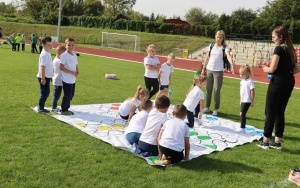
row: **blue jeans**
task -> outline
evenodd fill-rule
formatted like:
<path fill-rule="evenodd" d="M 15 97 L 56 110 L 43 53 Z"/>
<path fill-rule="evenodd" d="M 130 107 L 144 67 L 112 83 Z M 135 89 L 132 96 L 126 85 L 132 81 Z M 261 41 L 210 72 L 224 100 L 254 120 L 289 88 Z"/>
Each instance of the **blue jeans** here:
<path fill-rule="evenodd" d="M 62 107 L 62 112 L 67 111 L 70 107 L 70 103 L 74 95 L 75 89 L 75 82 L 74 84 L 70 84 L 63 82 L 63 89 L 64 95 L 62 100 L 61 109 Z"/>
<path fill-rule="evenodd" d="M 52 109 L 56 109 L 57 107 L 57 103 L 61 95 L 62 90 L 63 86 L 58 86 L 54 85 L 53 102 L 52 100 Z"/>
<path fill-rule="evenodd" d="M 135 143 L 137 146 L 140 137 L 141 135 L 141 133 L 133 132 L 126 134 L 126 138 L 129 143 L 129 144 L 133 145 Z"/>
<path fill-rule="evenodd" d="M 40 95 L 39 99 L 38 108 L 39 110 L 43 110 L 45 105 L 45 103 L 49 95 L 50 91 L 50 84 L 51 78 L 46 78 L 45 77 L 46 81 L 45 85 L 42 85 L 41 82 L 41 78 L 37 78 L 40 86 Z"/>

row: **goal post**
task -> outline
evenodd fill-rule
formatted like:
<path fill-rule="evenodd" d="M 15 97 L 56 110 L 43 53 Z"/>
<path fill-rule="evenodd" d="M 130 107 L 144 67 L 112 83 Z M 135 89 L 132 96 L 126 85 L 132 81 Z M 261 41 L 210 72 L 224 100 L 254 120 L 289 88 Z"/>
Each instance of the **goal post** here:
<path fill-rule="evenodd" d="M 135 35 L 125 34 L 116 33 L 106 32 L 102 32 L 101 46 L 104 47 L 111 48 L 115 48 L 119 49 L 128 50 L 136 52 L 139 52 L 140 50 L 140 40 L 139 36 Z"/>

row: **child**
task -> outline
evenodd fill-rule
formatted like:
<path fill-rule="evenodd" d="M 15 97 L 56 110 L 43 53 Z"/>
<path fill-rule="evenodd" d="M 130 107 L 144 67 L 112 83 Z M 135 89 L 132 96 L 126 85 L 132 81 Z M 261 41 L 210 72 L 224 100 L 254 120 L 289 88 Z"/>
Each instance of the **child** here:
<path fill-rule="evenodd" d="M 38 108 L 38 112 L 43 113 L 49 113 L 49 111 L 45 109 L 44 110 L 45 103 L 49 95 L 50 91 L 50 83 L 51 79 L 53 76 L 53 69 L 52 58 L 50 52 L 52 48 L 52 41 L 51 37 L 47 37 L 42 40 L 43 48 L 41 55 L 40 53 L 39 61 L 39 65 L 38 72 L 37 76 L 40 87 L 40 95 Z"/>
<path fill-rule="evenodd" d="M 174 68 L 172 64 L 173 64 L 175 57 L 176 56 L 172 53 L 170 53 L 167 58 L 167 62 L 164 63 L 161 67 L 159 73 L 159 77 L 158 75 L 160 85 L 158 95 L 157 93 L 157 97 L 159 97 L 163 95 L 168 95 L 168 89 L 171 82 L 171 75 L 173 72 Z"/>
<path fill-rule="evenodd" d="M 147 55 L 144 59 L 145 73 L 144 75 L 145 85 L 149 92 L 149 99 L 158 92 L 159 88 L 158 75 L 158 73 L 160 69 L 160 64 L 159 59 L 155 56 L 156 50 L 156 46 L 153 44 L 149 45 L 146 50 L 147 54 Z M 154 88 L 153 89 L 153 90 L 150 89 Z"/>
<path fill-rule="evenodd" d="M 158 97 L 155 101 L 155 108 L 150 111 L 145 128 L 141 135 L 140 139 L 138 143 L 138 149 L 139 153 L 145 157 L 152 156 L 157 156 L 158 154 L 158 142 L 157 138 L 160 130 L 162 126 L 167 120 L 167 112 L 170 105 L 170 101 L 168 97 L 164 96 L 160 96 L 162 97 Z"/>
<path fill-rule="evenodd" d="M 22 36 L 21 42 L 22 52 L 25 52 L 25 47 L 26 39 L 23 33 Z"/>
<path fill-rule="evenodd" d="M 75 90 L 75 86 L 76 78 L 79 74 L 78 64 L 77 57 L 76 53 L 74 53 L 75 40 L 72 38 L 66 38 L 65 43 L 66 50 L 65 52 L 61 54 L 60 60 L 61 60 L 60 66 L 61 74 L 61 78 L 63 83 L 63 87 L 64 95 L 63 97 L 61 106 L 62 110 L 61 114 L 64 115 L 74 115 L 73 111 L 69 111 L 70 103 L 74 96 Z"/>
<path fill-rule="evenodd" d="M 148 99 L 143 102 L 140 104 L 141 111 L 137 113 L 137 114 L 133 116 L 125 132 L 125 135 L 127 140 L 129 144 L 133 145 L 137 145 L 138 143 L 138 141 L 145 127 L 148 117 L 149 113 L 153 106 L 153 104 L 151 100 Z"/>
<path fill-rule="evenodd" d="M 143 88 L 141 87 L 143 86 L 138 86 L 134 97 L 131 97 L 127 99 L 120 105 L 119 110 L 120 117 L 123 119 L 130 121 L 133 116 L 134 116 L 136 109 L 140 107 L 141 102 L 147 99 L 149 95 L 147 90 Z"/>
<path fill-rule="evenodd" d="M 35 53 L 38 53 L 36 46 L 37 40 L 37 36 L 36 38 L 35 34 L 32 34 L 30 39 L 31 41 L 31 52 L 33 53 L 37 52 Z"/>
<path fill-rule="evenodd" d="M 167 165 L 177 163 L 184 159 L 185 160 L 189 159 L 190 146 L 189 137 L 189 128 L 184 121 L 187 113 L 187 108 L 183 105 L 178 105 L 174 106 L 173 115 L 175 117 L 165 122 L 159 133 L 158 137 L 159 147 L 159 160 L 154 163 L 162 165 Z M 183 152 L 184 149 L 185 155 Z"/>
<path fill-rule="evenodd" d="M 188 121 L 187 125 L 191 128 L 195 127 L 194 126 L 194 112 L 196 107 L 199 102 L 200 104 L 200 111 L 198 115 L 198 118 L 201 120 L 204 109 L 204 93 L 201 89 L 202 86 L 203 88 L 206 84 L 206 77 L 202 75 L 198 75 L 200 76 L 194 77 L 194 83 L 191 87 L 183 104 L 186 106 L 187 110 L 187 117 Z"/>
<path fill-rule="evenodd" d="M 9 38 L 12 45 L 12 51 L 16 51 L 16 43 L 15 34 L 13 33 Z"/>
<path fill-rule="evenodd" d="M 16 43 L 15 43 L 17 51 L 19 52 L 20 48 L 20 46 L 22 39 L 21 34 L 20 36 L 19 32 L 15 38 Z"/>
<path fill-rule="evenodd" d="M 240 115 L 241 121 L 239 133 L 245 133 L 246 118 L 246 114 L 250 106 L 253 107 L 254 105 L 255 87 L 254 82 L 251 77 L 251 70 L 249 66 L 247 65 L 242 65 L 239 70 L 240 78 L 241 76 L 240 89 Z"/>
<path fill-rule="evenodd" d="M 60 58 L 61 54 L 65 52 L 66 50 L 67 49 L 63 46 L 61 45 L 56 48 L 56 56 L 53 61 L 54 73 L 54 75 L 52 79 L 53 80 L 54 90 L 52 105 L 52 110 L 53 112 L 57 112 L 59 111 L 57 108 L 57 102 L 59 99 L 61 95 L 63 84 L 61 79 L 60 62 L 61 64 Z"/>

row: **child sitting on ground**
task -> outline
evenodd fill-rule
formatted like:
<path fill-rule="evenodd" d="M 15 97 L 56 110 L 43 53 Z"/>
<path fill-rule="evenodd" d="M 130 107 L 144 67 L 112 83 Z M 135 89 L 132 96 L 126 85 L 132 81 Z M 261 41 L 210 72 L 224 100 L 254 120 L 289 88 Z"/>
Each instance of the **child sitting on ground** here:
<path fill-rule="evenodd" d="M 168 94 L 168 89 L 171 83 L 171 76 L 174 70 L 173 63 L 175 59 L 175 55 L 172 53 L 170 53 L 167 58 L 167 62 L 163 63 L 160 69 L 158 79 L 159 77 L 159 85 L 160 83 L 159 91 L 156 97 L 159 97 L 163 95 L 167 96 Z"/>
<path fill-rule="evenodd" d="M 143 86 L 138 86 L 134 97 L 131 97 L 127 99 L 120 105 L 119 110 L 120 117 L 123 119 L 130 121 L 131 119 L 135 113 L 136 109 L 140 107 L 141 102 L 147 99 L 148 99 L 149 95 L 148 90 L 141 87 Z"/>
<path fill-rule="evenodd" d="M 200 111 L 198 115 L 198 119 L 201 119 L 204 109 L 204 93 L 201 89 L 201 87 L 205 87 L 206 83 L 206 77 L 202 75 L 200 75 L 195 77 L 194 78 L 194 83 L 191 87 L 183 104 L 184 104 L 187 109 L 187 117 L 188 121 L 187 125 L 191 128 L 195 127 L 194 126 L 194 112 L 196 107 L 199 102 L 200 104 Z"/>
<path fill-rule="evenodd" d="M 189 159 L 190 146 L 189 137 L 189 128 L 184 121 L 187 113 L 187 108 L 183 105 L 178 105 L 174 106 L 173 115 L 175 117 L 165 122 L 159 133 L 158 137 L 159 147 L 159 160 L 154 162 L 156 164 L 163 165 L 167 165 L 177 163 L 184 159 L 185 160 Z M 183 150 L 185 151 L 183 154 Z"/>
<path fill-rule="evenodd" d="M 67 49 L 63 46 L 61 45 L 56 48 L 56 56 L 53 61 L 53 65 L 54 75 L 52 79 L 54 88 L 53 98 L 52 105 L 52 112 L 59 112 L 60 110 L 61 109 L 57 109 L 57 103 L 60 97 L 62 92 L 63 84 L 61 78 L 61 74 L 60 65 L 61 63 L 60 58 L 61 54 L 65 52 L 66 50 Z"/>
<path fill-rule="evenodd" d="M 126 139 L 130 145 L 137 145 L 140 137 L 145 127 L 148 117 L 149 113 L 153 106 L 153 104 L 151 100 L 147 99 L 146 101 L 142 102 L 140 106 L 141 110 L 140 112 L 133 116 L 125 132 L 125 135 Z"/>
<path fill-rule="evenodd" d="M 138 143 L 138 153 L 144 156 L 144 157 L 153 156 L 157 156 L 158 154 L 158 144 L 157 137 L 162 126 L 167 120 L 167 112 L 170 105 L 170 101 L 168 97 L 164 96 L 160 96 L 162 97 L 158 97 L 155 101 L 155 108 L 152 109 L 149 114 L 145 128 L 141 135 L 140 139 Z"/>

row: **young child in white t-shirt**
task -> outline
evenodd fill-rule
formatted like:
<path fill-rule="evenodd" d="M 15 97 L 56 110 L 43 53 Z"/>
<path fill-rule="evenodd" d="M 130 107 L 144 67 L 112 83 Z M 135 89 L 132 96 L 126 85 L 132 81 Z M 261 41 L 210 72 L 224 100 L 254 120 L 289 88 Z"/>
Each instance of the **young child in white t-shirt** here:
<path fill-rule="evenodd" d="M 159 87 L 159 91 L 156 97 L 159 97 L 163 95 L 167 96 L 168 94 L 168 90 L 169 86 L 171 83 L 171 76 L 174 70 L 174 68 L 173 63 L 175 59 L 175 55 L 172 53 L 170 53 L 167 58 L 167 62 L 166 62 L 163 64 L 162 64 L 160 69 L 158 79 L 159 77 L 159 82 L 160 86 Z"/>
<path fill-rule="evenodd" d="M 151 100 L 148 99 L 143 102 L 140 104 L 141 111 L 134 115 L 131 120 L 125 132 L 125 135 L 126 139 L 130 145 L 137 145 L 140 137 L 145 127 L 148 117 L 149 113 L 153 106 L 153 104 Z"/>
<path fill-rule="evenodd" d="M 247 112 L 250 106 L 252 107 L 254 106 L 255 88 L 254 82 L 252 78 L 251 77 L 251 69 L 248 65 L 244 65 L 240 67 L 239 72 L 241 78 L 240 85 L 240 113 L 241 123 L 239 132 L 241 133 L 245 133 L 246 117 Z"/>
<path fill-rule="evenodd" d="M 60 58 L 61 54 L 65 52 L 66 50 L 67 49 L 63 46 L 61 45 L 56 48 L 56 56 L 53 61 L 54 77 L 53 75 L 52 81 L 54 88 L 53 98 L 52 105 L 52 110 L 53 112 L 57 112 L 61 110 L 57 109 L 57 103 L 61 95 L 62 90 L 63 86 L 61 78 L 60 63 L 61 63 Z"/>
<path fill-rule="evenodd" d="M 173 114 L 174 118 L 166 121 L 160 131 L 158 136 L 159 148 L 159 160 L 154 162 L 156 164 L 165 165 L 177 163 L 183 160 L 188 160 L 189 158 L 190 147 L 189 136 L 189 128 L 184 121 L 187 113 L 187 108 L 183 105 L 177 105 L 174 107 Z"/>
<path fill-rule="evenodd" d="M 194 113 L 196 106 L 197 108 L 198 103 L 200 103 L 200 111 L 198 115 L 198 119 L 201 119 L 204 109 L 204 93 L 201 89 L 201 88 L 206 86 L 206 77 L 202 75 L 201 75 L 194 77 L 194 82 L 189 91 L 185 100 L 183 104 L 184 104 L 187 109 L 187 118 L 188 122 L 187 125 L 191 128 L 195 127 L 194 126 Z"/>
<path fill-rule="evenodd" d="M 119 114 L 121 118 L 126 120 L 130 121 L 131 119 L 135 114 L 136 109 L 140 107 L 141 102 L 149 98 L 149 93 L 147 89 L 142 88 L 142 86 L 138 86 L 136 91 L 134 97 L 131 97 L 127 99 L 120 105 L 119 110 Z"/>
<path fill-rule="evenodd" d="M 155 101 L 155 108 L 154 108 L 150 111 L 144 131 L 143 131 L 139 140 L 137 150 L 138 148 L 138 153 L 145 157 L 150 156 L 157 156 L 158 154 L 158 144 L 157 137 L 162 126 L 167 120 L 168 119 L 167 114 L 168 109 L 170 105 L 170 101 L 168 97 L 164 96 L 160 96 L 162 97 L 158 97 Z"/>

